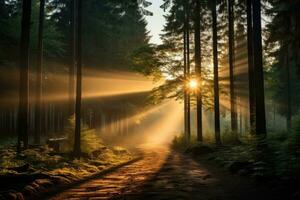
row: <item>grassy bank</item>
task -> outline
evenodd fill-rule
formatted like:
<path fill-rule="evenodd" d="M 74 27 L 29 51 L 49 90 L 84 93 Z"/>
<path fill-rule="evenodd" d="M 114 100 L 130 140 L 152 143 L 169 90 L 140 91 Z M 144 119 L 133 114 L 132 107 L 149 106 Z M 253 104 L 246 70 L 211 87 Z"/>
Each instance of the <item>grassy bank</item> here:
<path fill-rule="evenodd" d="M 257 140 L 254 138 L 247 138 L 247 140 L 241 140 L 241 142 L 234 144 L 229 144 L 225 143 L 221 146 L 217 146 L 213 144 L 206 144 L 197 142 L 196 138 L 192 138 L 189 145 L 186 145 L 184 137 L 176 137 L 173 141 L 172 148 L 179 151 L 189 154 L 196 158 L 206 159 L 215 163 L 223 168 L 228 169 L 231 173 L 250 176 L 258 178 L 277 179 L 281 179 L 290 180 L 298 182 L 300 179 L 300 126 L 289 133 L 269 133 L 267 138 L 262 140 Z"/>
<path fill-rule="evenodd" d="M 0 199 L 32 199 L 42 193 L 50 189 L 57 188 L 71 184 L 99 173 L 103 171 L 127 162 L 135 158 L 132 154 L 125 149 L 118 147 L 103 147 L 86 155 L 79 159 L 73 159 L 71 155 L 67 153 L 58 153 L 54 151 L 46 146 L 32 147 L 17 155 L 15 147 L 10 146 L 0 150 L 0 186 L 1 190 Z"/>

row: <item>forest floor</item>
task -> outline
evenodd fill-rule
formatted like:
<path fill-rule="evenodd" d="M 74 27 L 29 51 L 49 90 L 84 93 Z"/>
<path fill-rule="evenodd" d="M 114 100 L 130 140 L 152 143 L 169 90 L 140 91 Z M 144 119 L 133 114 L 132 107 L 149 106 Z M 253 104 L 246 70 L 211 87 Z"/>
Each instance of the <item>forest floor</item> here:
<path fill-rule="evenodd" d="M 82 184 L 64 191 L 48 199 L 54 200 L 67 199 L 79 200 L 84 199 L 92 200 L 101 199 L 121 199 L 166 200 L 170 199 L 205 200 L 258 200 L 262 199 L 267 200 L 278 200 L 299 199 L 299 196 L 295 195 L 288 190 L 287 186 L 275 183 L 271 181 L 259 181 L 250 177 L 230 174 L 226 168 L 217 167 L 217 164 L 202 158 L 195 159 L 189 156 L 167 148 L 143 145 L 140 149 L 144 154 L 143 159 L 129 165 L 123 167 L 113 172 L 98 178 L 86 182 Z"/>
<path fill-rule="evenodd" d="M 80 159 L 74 159 L 72 155 L 68 153 L 59 153 L 46 146 L 33 146 L 19 154 L 16 153 L 16 146 L 9 146 L 0 149 L 0 199 L 10 199 L 14 200 L 33 199 L 40 199 L 40 194 L 47 193 L 73 184 L 118 167 L 130 162 L 136 159 L 136 157 L 126 149 L 119 147 L 108 147 L 104 145 L 88 154 L 84 154 Z"/>

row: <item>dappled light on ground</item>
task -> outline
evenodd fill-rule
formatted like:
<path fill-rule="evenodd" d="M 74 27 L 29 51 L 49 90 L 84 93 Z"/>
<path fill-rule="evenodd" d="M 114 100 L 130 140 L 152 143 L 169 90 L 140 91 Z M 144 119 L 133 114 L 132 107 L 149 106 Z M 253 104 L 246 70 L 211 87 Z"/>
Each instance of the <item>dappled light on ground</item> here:
<path fill-rule="evenodd" d="M 254 183 L 248 180 L 244 180 L 237 177 L 233 180 L 229 174 L 221 172 L 206 164 L 201 164 L 193 159 L 180 153 L 171 150 L 163 146 L 154 146 L 147 143 L 137 147 L 142 151 L 144 156 L 141 160 L 117 170 L 98 179 L 89 181 L 65 191 L 51 198 L 51 200 L 70 199 L 114 199 L 133 200 L 174 199 L 193 199 L 206 200 L 210 199 L 237 200 L 243 199 L 247 200 L 254 199 L 266 198 L 270 193 L 260 186 L 259 192 Z"/>
<path fill-rule="evenodd" d="M 206 169 L 201 167 L 193 161 L 174 152 L 171 153 L 169 149 L 165 147 L 156 147 L 146 144 L 140 146 L 139 149 L 143 152 L 144 156 L 142 160 L 118 170 L 99 179 L 90 181 L 79 186 L 71 189 L 60 194 L 53 198 L 52 200 L 78 198 L 83 198 L 120 199 L 137 199 L 155 197 L 155 199 L 161 199 L 161 197 L 181 197 L 186 198 L 192 196 L 196 197 L 195 193 L 191 194 L 191 187 L 194 187 L 194 192 L 205 183 L 206 187 L 210 185 L 215 181 Z M 189 166 L 185 164 L 189 162 Z"/>

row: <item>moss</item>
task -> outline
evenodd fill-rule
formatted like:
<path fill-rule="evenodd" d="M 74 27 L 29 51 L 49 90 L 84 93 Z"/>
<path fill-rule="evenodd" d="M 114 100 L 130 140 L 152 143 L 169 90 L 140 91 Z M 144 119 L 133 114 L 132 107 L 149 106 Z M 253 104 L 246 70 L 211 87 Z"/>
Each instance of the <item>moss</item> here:
<path fill-rule="evenodd" d="M 103 148 L 103 144 L 97 157 L 86 157 L 79 159 L 73 160 L 67 153 L 65 156 L 59 155 L 55 155 L 54 151 L 46 146 L 35 148 L 31 148 L 24 151 L 19 155 L 16 154 L 14 147 L 10 147 L 5 149 L 0 150 L 0 175 L 11 173 L 18 173 L 8 168 L 21 166 L 27 163 L 30 165 L 30 170 L 29 168 L 28 173 L 35 172 L 43 172 L 53 176 L 58 176 L 66 178 L 72 180 L 77 180 L 82 178 L 99 172 L 110 167 L 126 162 L 132 159 L 133 157 L 126 149 L 119 147 L 107 147 Z"/>

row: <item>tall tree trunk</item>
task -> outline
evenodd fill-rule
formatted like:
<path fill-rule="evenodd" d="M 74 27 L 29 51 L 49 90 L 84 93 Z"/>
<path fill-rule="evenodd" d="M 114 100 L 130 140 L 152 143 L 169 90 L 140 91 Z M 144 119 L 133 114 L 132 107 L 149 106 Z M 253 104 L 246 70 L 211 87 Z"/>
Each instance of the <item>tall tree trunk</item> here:
<path fill-rule="evenodd" d="M 239 122 L 240 128 L 239 133 L 242 134 L 243 132 L 243 110 L 241 105 L 242 101 L 241 103 L 241 98 L 239 98 L 239 107 L 240 113 Z"/>
<path fill-rule="evenodd" d="M 20 54 L 20 71 L 19 94 L 19 102 L 18 125 L 18 142 L 17 149 L 20 153 L 22 146 L 25 150 L 28 146 L 28 125 L 29 121 L 28 117 L 29 107 L 29 90 L 28 92 L 29 86 L 29 43 L 30 39 L 31 7 L 31 0 L 23 0 L 22 11 L 21 35 Z"/>
<path fill-rule="evenodd" d="M 213 54 L 214 74 L 214 108 L 215 128 L 215 138 L 216 144 L 220 145 L 221 144 L 220 129 L 220 118 L 219 99 L 219 81 L 218 62 L 218 57 L 217 30 L 217 13 L 216 9 L 217 5 L 216 0 L 212 0 L 212 20 L 213 40 Z"/>
<path fill-rule="evenodd" d="M 292 127 L 292 111 L 291 94 L 291 85 L 290 74 L 289 57 L 289 48 L 287 44 L 285 54 L 285 58 L 286 80 L 287 97 L 286 100 L 286 117 L 287 127 L 287 131 L 290 132 Z"/>
<path fill-rule="evenodd" d="M 234 1 L 232 0 L 227 0 L 228 12 L 228 28 L 229 48 L 229 63 L 230 83 L 230 95 L 231 115 L 231 128 L 233 132 L 236 136 L 237 138 L 237 127 L 238 129 L 237 122 L 237 111 L 235 90 L 234 81 L 234 14 L 233 7 Z"/>
<path fill-rule="evenodd" d="M 187 51 L 186 49 L 187 57 L 186 55 L 187 63 L 187 79 L 189 82 L 190 78 L 190 23 L 190 15 L 189 10 L 190 12 L 189 5 L 189 1 L 185 1 L 187 2 L 186 11 L 186 45 Z M 188 92 L 187 95 L 187 132 L 188 142 L 190 142 L 191 134 L 191 112 L 190 96 L 190 92 Z"/>
<path fill-rule="evenodd" d="M 36 99 L 35 120 L 34 144 L 40 144 L 41 126 L 41 121 L 42 97 L 42 77 L 43 57 L 43 38 L 44 24 L 45 0 L 40 0 L 39 22 L 38 37 L 38 54 L 37 61 L 36 82 Z"/>
<path fill-rule="evenodd" d="M 255 87 L 255 91 L 256 95 L 255 94 L 256 104 L 256 134 L 259 135 L 265 136 L 267 132 L 266 129 L 265 103 L 264 90 L 264 78 L 263 69 L 262 50 L 262 46 L 261 23 L 261 4 L 260 0 L 252 0 L 253 12 L 253 53 L 254 73 L 255 79 L 254 83 Z"/>
<path fill-rule="evenodd" d="M 75 74 L 76 60 L 75 58 L 76 54 L 75 47 L 76 33 L 75 35 L 76 29 L 76 20 L 75 22 L 76 15 L 75 17 L 76 11 L 75 13 L 76 5 L 76 0 L 72 0 L 70 1 L 71 11 L 71 20 L 70 18 L 71 24 L 70 33 L 71 37 L 70 46 L 71 50 L 71 54 L 69 72 L 69 111 L 68 111 L 70 115 L 73 115 L 74 113 L 74 108 L 75 102 L 74 104 L 75 92 Z"/>
<path fill-rule="evenodd" d="M 200 0 L 196 0 L 195 18 L 194 20 L 195 34 L 194 38 L 195 44 L 195 69 L 199 84 L 197 92 L 197 136 L 197 140 L 202 142 L 203 141 L 202 124 L 202 98 L 201 87 L 202 77 L 201 73 L 202 69 L 201 62 L 201 42 L 200 19 Z"/>
<path fill-rule="evenodd" d="M 255 102 L 256 104 L 255 97 L 255 84 L 254 75 L 253 46 L 253 26 L 252 7 L 252 0 L 247 0 L 247 34 L 248 62 L 248 66 L 249 86 L 249 99 L 250 127 L 250 132 L 251 134 L 255 134 L 256 127 L 255 129 L 256 124 L 255 121 L 256 121 L 255 112 Z"/>
<path fill-rule="evenodd" d="M 276 130 L 276 103 L 274 99 L 273 102 L 273 130 Z"/>
<path fill-rule="evenodd" d="M 184 64 L 184 130 L 185 138 L 187 138 L 187 91 L 186 84 L 187 76 L 187 72 L 186 55 L 186 29 L 184 24 L 183 37 L 183 52 L 184 56 L 183 54 Z"/>
<path fill-rule="evenodd" d="M 74 152 L 74 156 L 76 157 L 80 157 L 81 151 L 81 110 L 82 90 L 82 0 L 77 0 L 77 9 L 76 7 L 77 13 L 77 41 L 76 46 L 77 68 L 77 72 L 76 93 L 76 98 L 75 117 L 75 131 Z"/>
<path fill-rule="evenodd" d="M 183 55 L 184 59 L 184 131 L 186 143 L 187 144 L 189 143 L 188 130 L 189 125 L 188 124 L 188 89 L 186 85 L 186 82 L 188 78 L 187 61 L 187 42 L 188 44 L 187 37 L 187 25 L 186 21 L 187 9 L 187 5 L 185 2 L 184 9 L 184 18 L 183 37 L 183 41 L 184 51 L 183 49 L 184 57 Z"/>

